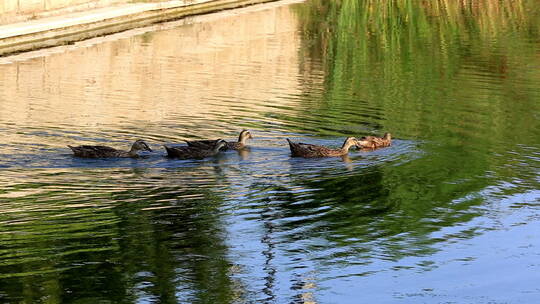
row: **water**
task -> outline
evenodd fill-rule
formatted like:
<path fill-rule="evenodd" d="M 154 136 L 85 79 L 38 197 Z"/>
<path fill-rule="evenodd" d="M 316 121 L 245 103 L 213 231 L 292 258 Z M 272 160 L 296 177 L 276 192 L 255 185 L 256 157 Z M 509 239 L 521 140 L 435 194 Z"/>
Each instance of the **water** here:
<path fill-rule="evenodd" d="M 0 58 L 0 209 L 0 303 L 533 303 L 539 300 L 540 206 L 540 57 L 540 8 L 535 1 L 481 2 L 351 1 L 280 2 L 167 23 L 52 49 Z M 339 147 L 346 136 L 380 135 L 388 130 L 396 139 L 391 147 L 371 152 L 352 151 L 347 159 L 291 159 L 285 138 Z M 239 153 L 232 151 L 204 160 L 169 160 L 160 145 L 196 138 L 235 138 L 243 127 L 252 131 L 251 150 Z M 137 137 L 146 140 L 155 151 L 139 159 L 88 160 L 73 158 L 66 144 L 103 144 L 126 149 Z"/>

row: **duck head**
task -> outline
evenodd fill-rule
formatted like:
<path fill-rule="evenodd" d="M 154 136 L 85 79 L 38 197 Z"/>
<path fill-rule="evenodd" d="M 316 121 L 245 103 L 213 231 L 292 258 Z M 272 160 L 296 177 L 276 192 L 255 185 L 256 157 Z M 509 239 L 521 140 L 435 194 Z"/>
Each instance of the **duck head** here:
<path fill-rule="evenodd" d="M 140 140 L 135 141 L 133 144 L 131 148 L 131 152 L 142 151 L 147 151 L 152 152 L 152 150 L 144 141 L 139 139 Z"/>
<path fill-rule="evenodd" d="M 240 132 L 238 143 L 239 142 L 245 144 L 246 140 L 248 139 L 252 139 L 253 137 L 251 133 L 247 130 L 245 129 Z"/>
<path fill-rule="evenodd" d="M 348 150 L 350 147 L 354 146 L 359 147 L 359 145 L 358 140 L 354 137 L 347 137 L 342 147 L 342 149 Z"/>

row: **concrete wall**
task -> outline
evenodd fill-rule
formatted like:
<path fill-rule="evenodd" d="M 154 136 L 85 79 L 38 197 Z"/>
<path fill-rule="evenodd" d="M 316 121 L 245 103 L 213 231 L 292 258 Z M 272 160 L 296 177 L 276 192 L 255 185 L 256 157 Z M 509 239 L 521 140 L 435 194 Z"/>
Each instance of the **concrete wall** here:
<path fill-rule="evenodd" d="M 36 13 L 48 10 L 69 7 L 67 6 L 77 5 L 90 2 L 98 2 L 101 0 L 0 0 L 0 14 L 19 14 Z"/>
<path fill-rule="evenodd" d="M 42 16 L 54 15 L 55 11 L 60 14 L 61 13 L 82 10 L 90 8 L 102 7 L 113 4 L 131 2 L 135 2 L 137 1 L 119 0 L 0 0 L 0 24 L 24 21 Z"/>
<path fill-rule="evenodd" d="M 155 3 L 133 3 L 133 0 L 128 0 L 131 2 L 120 5 L 109 5 L 105 8 L 94 10 L 82 8 L 81 12 L 73 14 L 62 13 L 56 18 L 40 18 L 41 16 L 36 16 L 33 21 L 29 21 L 23 24 L 13 22 L 6 25 L 0 25 L 0 56 L 70 43 L 95 37 L 120 32 L 157 23 L 224 10 L 268 2 L 277 0 L 142 0 L 146 2 L 157 2 Z M 56 14 L 60 13 L 56 10 Z"/>

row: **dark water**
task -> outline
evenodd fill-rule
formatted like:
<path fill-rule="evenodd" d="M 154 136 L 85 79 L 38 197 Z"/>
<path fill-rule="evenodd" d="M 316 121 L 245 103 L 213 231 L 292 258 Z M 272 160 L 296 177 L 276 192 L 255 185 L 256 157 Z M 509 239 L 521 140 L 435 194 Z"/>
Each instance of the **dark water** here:
<path fill-rule="evenodd" d="M 540 7 L 536 1 L 341 1 L 319 1 L 299 3 L 282 2 L 164 24 L 64 47 L 0 59 L 0 260 L 0 303 L 536 303 L 540 298 Z M 346 136 L 380 135 L 388 130 L 396 139 L 391 147 L 371 152 L 352 151 L 347 159 L 290 159 L 285 138 L 338 146 Z M 205 160 L 168 160 L 160 145 L 192 138 L 234 138 L 243 127 L 252 131 L 251 150 L 243 153 L 230 152 Z M 157 151 L 137 160 L 85 160 L 73 158 L 66 144 L 105 144 L 126 149 L 134 139 L 143 138 Z"/>

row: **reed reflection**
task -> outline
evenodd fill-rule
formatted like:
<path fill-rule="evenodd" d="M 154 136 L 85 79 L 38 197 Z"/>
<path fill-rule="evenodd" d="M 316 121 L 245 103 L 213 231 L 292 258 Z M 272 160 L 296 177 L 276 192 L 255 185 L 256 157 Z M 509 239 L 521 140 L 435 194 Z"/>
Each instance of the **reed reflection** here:
<path fill-rule="evenodd" d="M 526 109 L 538 109 L 538 91 L 536 87 L 540 74 L 521 58 L 529 58 L 534 61 L 540 24 L 537 11 L 536 4 L 530 1 L 501 2 L 483 1 L 473 3 L 438 0 L 425 3 L 414 1 L 395 1 L 385 2 L 352 0 L 333 2 L 315 0 L 306 5 L 295 7 L 303 34 L 302 44 L 300 48 L 301 57 L 308 58 L 300 63 L 300 73 L 310 75 L 323 75 L 323 81 L 303 81 L 302 86 L 306 101 L 302 116 L 290 118 L 304 127 L 305 118 L 321 117 L 318 128 L 322 134 L 344 133 L 353 129 L 365 134 L 394 130 L 403 138 L 440 138 L 450 136 L 470 144 L 488 146 L 515 144 L 521 136 L 527 137 L 529 126 L 535 124 L 533 115 Z M 520 104 L 505 101 L 520 99 Z"/>

